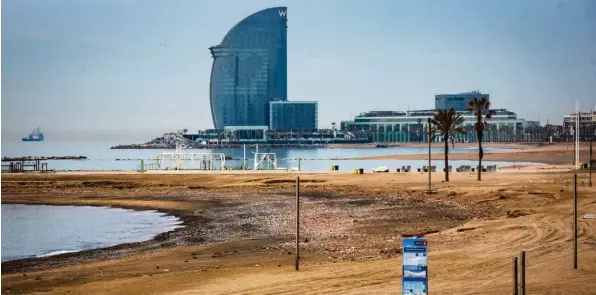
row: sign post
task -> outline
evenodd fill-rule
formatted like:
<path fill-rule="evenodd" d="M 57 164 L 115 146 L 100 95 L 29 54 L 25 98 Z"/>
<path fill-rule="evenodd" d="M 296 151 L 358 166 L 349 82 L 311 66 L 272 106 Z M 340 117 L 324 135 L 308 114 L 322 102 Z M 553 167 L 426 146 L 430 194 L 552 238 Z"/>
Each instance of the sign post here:
<path fill-rule="evenodd" d="M 427 259 L 427 247 L 428 243 L 426 239 L 422 238 L 405 238 L 403 241 L 403 256 L 402 279 L 402 295 L 428 295 L 428 285 L 427 268 L 428 264 Z"/>

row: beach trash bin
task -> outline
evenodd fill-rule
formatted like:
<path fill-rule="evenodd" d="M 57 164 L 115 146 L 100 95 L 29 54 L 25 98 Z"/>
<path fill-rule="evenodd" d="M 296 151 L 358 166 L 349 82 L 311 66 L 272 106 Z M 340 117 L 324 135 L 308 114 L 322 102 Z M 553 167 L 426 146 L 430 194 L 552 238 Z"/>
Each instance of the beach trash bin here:
<path fill-rule="evenodd" d="M 358 168 L 354 168 L 353 171 L 354 174 L 358 174 L 359 172 Z"/>
<path fill-rule="evenodd" d="M 334 171 L 334 165 L 331 165 L 330 167 L 330 171 Z"/>
<path fill-rule="evenodd" d="M 339 170 L 339 166 L 337 165 L 335 165 L 334 168 L 335 171 L 338 171 Z"/>
<path fill-rule="evenodd" d="M 364 174 L 364 169 L 363 168 L 359 168 L 359 174 Z"/>

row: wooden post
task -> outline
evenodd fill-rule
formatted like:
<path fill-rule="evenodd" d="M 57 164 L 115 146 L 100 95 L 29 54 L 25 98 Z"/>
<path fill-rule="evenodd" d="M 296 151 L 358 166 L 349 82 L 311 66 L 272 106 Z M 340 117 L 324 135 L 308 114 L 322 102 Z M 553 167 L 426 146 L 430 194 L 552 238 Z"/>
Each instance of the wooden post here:
<path fill-rule="evenodd" d="M 518 259 L 517 257 L 513 257 L 513 295 L 518 295 Z"/>
<path fill-rule="evenodd" d="M 589 170 L 589 186 L 592 187 L 592 169 L 594 168 L 592 164 L 592 140 L 590 140 L 589 158 L 589 162 L 588 160 L 589 166 L 588 165 Z"/>
<path fill-rule="evenodd" d="M 574 234 L 573 241 L 573 261 L 574 269 L 577 269 L 577 254 L 578 256 L 577 249 L 577 231 L 578 227 L 577 220 L 577 174 L 578 173 L 574 174 L 574 198 L 573 207 L 574 205 L 573 212 L 574 216 L 573 217 L 573 236 Z"/>
<path fill-rule="evenodd" d="M 526 267 L 525 255 L 525 251 L 521 251 L 520 260 L 520 295 L 525 295 L 526 293 L 525 275 L 526 275 L 525 269 Z"/>
<path fill-rule="evenodd" d="M 428 139 L 428 181 L 429 193 L 433 192 L 432 191 L 431 176 L 431 120 L 429 116 L 427 123 Z"/>
<path fill-rule="evenodd" d="M 300 229 L 299 224 L 299 220 L 300 212 L 299 214 L 300 205 L 299 201 L 300 189 L 300 181 L 299 176 L 297 176 L 296 181 L 296 259 L 295 263 L 296 271 L 300 270 L 299 269 L 299 261 L 300 257 L 299 248 L 299 235 Z"/>

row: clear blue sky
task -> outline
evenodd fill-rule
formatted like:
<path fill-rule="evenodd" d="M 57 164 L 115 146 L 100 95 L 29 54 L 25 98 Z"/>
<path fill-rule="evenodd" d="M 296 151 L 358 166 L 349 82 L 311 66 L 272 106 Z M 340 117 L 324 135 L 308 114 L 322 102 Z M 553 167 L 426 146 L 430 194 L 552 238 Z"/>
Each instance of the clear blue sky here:
<path fill-rule="evenodd" d="M 508 1 L 504 0 L 407 1 L 393 0 L 358 1 L 326 0 L 256 1 L 209 0 L 104 0 L 98 1 L 50 0 L 3 0 L 2 7 L 2 136 L 21 136 L 40 125 L 48 133 L 142 134 L 148 137 L 185 127 L 191 130 L 212 128 L 209 104 L 209 78 L 212 60 L 207 47 L 218 44 L 227 31 L 244 17 L 267 7 L 288 6 L 288 94 L 290 100 L 319 100 L 319 127 L 325 127 L 367 110 L 422 109 L 433 108 L 433 94 L 463 92 L 477 89 L 491 94 L 494 107 L 511 109 L 524 118 L 559 123 L 562 115 L 572 110 L 576 98 L 586 110 L 596 106 L 596 0 L 559 1 L 543 0 Z"/>

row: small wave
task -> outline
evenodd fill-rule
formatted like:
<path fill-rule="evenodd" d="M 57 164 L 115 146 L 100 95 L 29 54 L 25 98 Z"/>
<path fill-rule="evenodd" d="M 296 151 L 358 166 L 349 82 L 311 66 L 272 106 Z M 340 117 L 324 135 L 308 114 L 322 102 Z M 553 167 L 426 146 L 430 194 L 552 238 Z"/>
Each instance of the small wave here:
<path fill-rule="evenodd" d="M 78 252 L 82 250 L 56 250 L 58 251 L 53 251 L 35 256 L 35 257 L 40 258 L 46 257 L 63 254 L 70 253 Z"/>
<path fill-rule="evenodd" d="M 170 231 L 180 228 L 184 228 L 184 226 L 182 225 L 174 225 L 166 227 L 166 231 Z"/>

